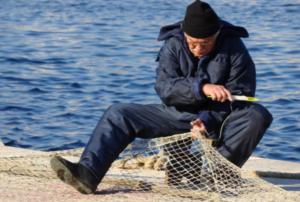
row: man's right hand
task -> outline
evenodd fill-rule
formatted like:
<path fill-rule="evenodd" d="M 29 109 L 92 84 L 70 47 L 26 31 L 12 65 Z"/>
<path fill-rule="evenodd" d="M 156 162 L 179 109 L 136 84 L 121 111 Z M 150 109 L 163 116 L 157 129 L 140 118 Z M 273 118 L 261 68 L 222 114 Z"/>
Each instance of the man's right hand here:
<path fill-rule="evenodd" d="M 210 95 L 214 101 L 225 102 L 227 97 L 231 102 L 233 102 L 233 99 L 231 94 L 224 86 L 220 85 L 208 84 L 204 84 L 202 90 L 205 95 Z"/>

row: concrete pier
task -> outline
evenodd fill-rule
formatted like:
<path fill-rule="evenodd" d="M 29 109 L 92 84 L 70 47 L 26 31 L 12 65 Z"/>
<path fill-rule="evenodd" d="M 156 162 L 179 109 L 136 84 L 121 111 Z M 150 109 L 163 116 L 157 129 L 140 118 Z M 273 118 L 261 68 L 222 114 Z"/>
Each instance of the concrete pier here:
<path fill-rule="evenodd" d="M 125 192 L 118 190 L 106 191 L 112 187 L 107 187 L 107 185 L 99 186 L 95 195 L 84 195 L 80 194 L 70 187 L 64 184 L 59 179 L 34 179 L 33 177 L 21 176 L 13 176 L 9 175 L 9 182 L 11 183 L 4 184 L 0 181 L 0 201 L 60 201 L 119 201 L 144 201 L 144 198 L 129 191 Z M 247 162 L 242 169 L 252 171 L 269 171 L 291 173 L 300 173 L 300 164 L 296 163 L 262 158 L 255 157 L 251 157 Z M 295 193 L 300 196 L 300 179 L 295 179 L 273 178 L 265 177 L 267 178 L 261 178 L 290 192 Z M 36 151 L 6 146 L 0 141 L 0 157 L 5 157 L 26 156 L 34 154 L 46 154 L 47 152 Z M 0 172 L 0 179 L 2 178 L 6 179 L 3 181 L 8 182 L 8 175 Z M 60 190 L 59 194 L 56 190 Z"/>

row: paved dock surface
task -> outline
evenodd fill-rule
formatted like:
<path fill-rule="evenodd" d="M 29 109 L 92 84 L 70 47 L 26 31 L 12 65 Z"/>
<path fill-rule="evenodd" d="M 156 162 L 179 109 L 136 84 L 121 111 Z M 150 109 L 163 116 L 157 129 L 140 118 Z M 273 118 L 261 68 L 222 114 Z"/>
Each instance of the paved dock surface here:
<path fill-rule="evenodd" d="M 83 195 L 78 193 L 70 187 L 62 183 L 56 179 L 47 179 L 45 183 L 45 179 L 23 176 L 8 176 L 5 179 L 5 174 L 3 174 L 4 179 L 10 181 L 7 186 L 4 184 L 0 185 L 0 193 L 1 201 L 44 201 L 42 202 L 51 201 L 100 201 L 144 201 L 146 195 L 138 195 L 130 191 L 124 192 L 116 187 L 111 187 L 111 185 L 107 185 L 99 186 L 95 195 Z M 269 171 L 291 173 L 300 173 L 300 164 L 296 163 L 262 158 L 255 157 L 251 157 L 247 162 L 242 169 L 252 171 Z M 282 188 L 287 191 L 294 193 L 300 196 L 300 179 L 265 178 L 261 178 L 267 181 Z M 35 154 L 44 154 L 47 152 L 36 151 L 6 146 L 4 146 L 0 140 L 0 157 L 4 157 L 25 156 Z M 57 195 L 57 189 L 61 191 L 59 195 Z M 148 197 L 154 197 L 156 196 L 150 194 Z M 54 199 L 52 195 L 56 195 Z"/>

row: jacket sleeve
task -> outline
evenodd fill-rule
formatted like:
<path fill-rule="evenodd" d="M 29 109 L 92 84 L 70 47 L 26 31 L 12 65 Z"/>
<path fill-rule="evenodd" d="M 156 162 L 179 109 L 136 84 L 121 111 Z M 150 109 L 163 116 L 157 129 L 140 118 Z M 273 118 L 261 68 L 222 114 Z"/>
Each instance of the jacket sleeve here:
<path fill-rule="evenodd" d="M 256 72 L 254 63 L 247 49 L 244 44 L 240 38 L 236 38 L 232 41 L 230 57 L 229 59 L 231 68 L 230 67 L 230 72 L 229 77 L 225 85 L 226 88 L 234 95 L 242 95 L 249 96 L 253 97 L 255 95 L 256 85 Z"/>
<path fill-rule="evenodd" d="M 230 46 L 229 59 L 230 70 L 226 81 L 224 85 L 231 93 L 233 95 L 239 95 L 254 96 L 256 87 L 256 77 L 255 66 L 253 61 L 249 53 L 244 44 L 240 38 L 234 38 L 231 42 Z M 230 104 L 229 100 L 223 103 L 215 101 L 211 101 L 206 104 L 206 109 L 200 112 L 196 118 L 200 118 L 204 123 L 208 131 L 212 131 L 216 127 L 220 126 L 226 118 L 231 112 Z M 243 102 L 236 101 L 232 103 L 233 109 L 239 105 L 246 104 Z"/>
<path fill-rule="evenodd" d="M 179 63 L 179 59 L 176 53 L 176 47 L 174 43 L 175 38 L 171 38 L 166 40 L 158 55 L 157 61 L 159 61 L 159 64 L 156 70 L 157 77 L 155 87 L 157 93 L 163 102 L 165 104 L 170 106 L 187 105 L 193 105 L 201 103 L 206 97 L 202 94 L 200 89 L 203 84 L 208 81 L 205 79 L 197 79 L 193 77 L 185 77 L 182 71 Z"/>

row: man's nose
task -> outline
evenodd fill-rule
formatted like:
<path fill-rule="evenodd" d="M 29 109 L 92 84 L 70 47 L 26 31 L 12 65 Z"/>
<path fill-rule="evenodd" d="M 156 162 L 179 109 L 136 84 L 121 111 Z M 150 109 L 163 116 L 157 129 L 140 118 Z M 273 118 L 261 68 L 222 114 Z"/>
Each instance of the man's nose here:
<path fill-rule="evenodd" d="M 199 52 L 200 51 L 204 49 L 203 45 L 202 47 L 200 43 L 197 43 L 195 48 L 194 49 Z"/>

